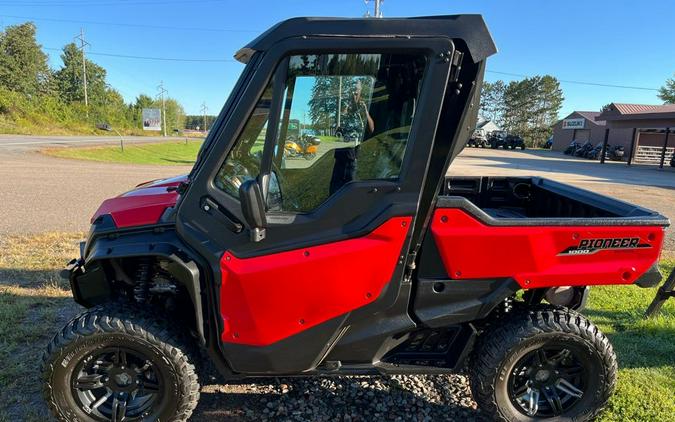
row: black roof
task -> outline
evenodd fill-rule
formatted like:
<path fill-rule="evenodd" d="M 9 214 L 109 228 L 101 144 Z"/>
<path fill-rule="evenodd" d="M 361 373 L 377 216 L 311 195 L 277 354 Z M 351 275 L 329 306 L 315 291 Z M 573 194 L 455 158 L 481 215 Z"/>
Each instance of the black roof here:
<path fill-rule="evenodd" d="M 437 16 L 402 18 L 327 18 L 305 17 L 294 18 L 283 21 L 275 25 L 263 33 L 237 52 L 234 57 L 238 60 L 245 63 L 249 60 L 254 51 L 264 51 L 270 48 L 275 43 L 288 38 L 304 36 L 371 36 L 375 37 L 408 36 L 441 36 L 453 39 L 460 39 L 464 41 L 469 49 L 469 53 L 474 62 L 482 61 L 497 51 L 493 40 L 481 15 L 448 15 Z"/>

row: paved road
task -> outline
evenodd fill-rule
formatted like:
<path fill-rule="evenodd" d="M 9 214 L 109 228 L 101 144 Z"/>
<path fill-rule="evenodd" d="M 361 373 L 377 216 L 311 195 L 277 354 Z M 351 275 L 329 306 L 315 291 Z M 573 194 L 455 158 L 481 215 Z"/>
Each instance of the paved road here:
<path fill-rule="evenodd" d="M 21 135 L 4 135 L 0 134 L 0 153 L 9 151 L 16 152 L 23 152 L 53 146 L 76 146 L 93 145 L 120 142 L 120 136 L 43 136 Z M 168 137 L 154 136 L 150 137 L 142 136 L 123 136 L 124 142 L 153 142 L 169 140 L 184 139 L 183 137 Z"/>
<path fill-rule="evenodd" d="M 675 188 L 675 168 L 667 167 L 661 170 L 656 166 L 636 165 L 629 167 L 623 162 L 607 162 L 601 166 L 598 162 L 566 156 L 560 153 L 547 150 L 500 150 L 466 148 L 462 153 L 459 160 L 452 164 L 449 174 L 486 175 L 538 175 L 551 178 L 566 183 L 583 184 L 589 186 L 604 184 L 614 185 L 618 190 L 620 186 L 654 186 L 666 188 Z"/>
<path fill-rule="evenodd" d="M 47 156 L 37 152 L 11 153 L 3 152 L 0 148 L 0 233 L 30 233 L 48 231 L 87 231 L 90 217 L 104 199 L 117 195 L 144 181 L 186 173 L 190 170 L 190 166 L 168 166 L 109 164 L 56 158 Z"/>
<path fill-rule="evenodd" d="M 0 233 L 30 233 L 48 231 L 87 231 L 90 218 L 102 200 L 121 193 L 144 181 L 171 176 L 188 172 L 189 166 L 143 166 L 101 163 L 48 157 L 38 152 L 40 148 L 96 145 L 119 142 L 119 137 L 105 136 L 40 136 L 0 135 Z M 165 137 L 124 136 L 125 142 L 155 142 L 181 138 Z"/>

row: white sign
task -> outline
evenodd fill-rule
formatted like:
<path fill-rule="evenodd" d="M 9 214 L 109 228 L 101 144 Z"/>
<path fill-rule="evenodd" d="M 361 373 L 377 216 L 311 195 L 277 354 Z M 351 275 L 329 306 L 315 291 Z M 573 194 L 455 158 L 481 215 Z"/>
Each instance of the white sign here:
<path fill-rule="evenodd" d="M 584 129 L 585 125 L 585 119 L 583 118 L 576 118 L 574 119 L 567 119 L 563 120 L 562 128 L 565 129 Z"/>
<path fill-rule="evenodd" d="M 157 109 L 143 108 L 142 111 L 142 118 L 143 130 L 154 131 L 161 131 L 161 110 Z"/>

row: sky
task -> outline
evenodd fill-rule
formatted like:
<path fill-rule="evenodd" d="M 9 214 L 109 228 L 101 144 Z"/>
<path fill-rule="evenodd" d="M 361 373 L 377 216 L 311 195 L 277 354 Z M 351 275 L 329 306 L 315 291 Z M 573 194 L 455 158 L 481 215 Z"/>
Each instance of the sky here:
<path fill-rule="evenodd" d="M 360 17 L 367 11 L 364 0 L 8 0 L 0 0 L 0 28 L 29 20 L 36 22 L 38 41 L 50 56 L 50 65 L 55 69 L 60 66 L 59 50 L 83 30 L 87 41 L 89 58 L 107 69 L 109 83 L 121 92 L 126 101 L 132 101 L 140 92 L 155 96 L 161 81 L 170 95 L 182 102 L 188 114 L 200 114 L 201 105 L 205 102 L 209 114 L 218 114 L 244 66 L 232 59 L 233 54 L 255 36 L 280 20 L 297 16 L 323 16 Z M 611 102 L 659 104 L 656 90 L 675 73 L 675 1 L 636 1 L 621 0 L 570 1 L 385 0 L 382 9 L 385 17 L 472 13 L 483 14 L 500 51 L 488 60 L 486 80 L 515 80 L 538 74 L 550 74 L 560 79 L 565 98 L 560 118 L 575 110 L 593 111 Z M 208 61 L 167 61 L 114 57 L 109 55 L 120 55 Z M 633 89 L 578 84 L 573 81 L 647 88 Z"/>

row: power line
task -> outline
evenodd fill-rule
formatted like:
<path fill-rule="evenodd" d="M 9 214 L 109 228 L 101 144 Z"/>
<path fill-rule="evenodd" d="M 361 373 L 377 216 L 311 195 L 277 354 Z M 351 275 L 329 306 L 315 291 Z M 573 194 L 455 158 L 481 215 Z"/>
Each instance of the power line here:
<path fill-rule="evenodd" d="M 110 57 L 130 59 L 147 60 L 164 61 L 187 62 L 238 62 L 233 59 L 222 59 L 210 58 L 206 59 L 196 58 L 188 58 L 166 57 L 157 57 L 145 56 L 127 55 L 111 53 L 97 52 L 88 51 L 89 55 Z M 62 48 L 47 47 L 43 47 L 43 49 L 53 51 L 62 51 Z"/>
<path fill-rule="evenodd" d="M 621 85 L 611 84 L 592 82 L 583 81 L 571 80 L 558 79 L 559 82 L 563 83 L 583 85 L 590 86 L 594 86 L 614 88 L 629 89 L 639 90 L 656 91 L 660 90 L 657 88 L 641 87 L 635 86 Z M 528 75 L 508 72 L 496 71 L 492 70 L 488 70 L 485 72 L 490 73 L 523 78 L 527 78 L 531 76 Z"/>
<path fill-rule="evenodd" d="M 230 62 L 234 63 L 238 61 L 232 59 L 198 58 L 155 57 L 117 54 L 112 53 L 92 52 L 91 51 L 87 53 L 90 55 L 143 60 L 167 61 L 184 62 Z M 658 88 L 641 87 L 624 85 L 610 84 L 582 81 L 559 79 L 558 80 L 562 83 L 604 87 L 626 89 L 654 91 L 659 91 Z M 485 71 L 489 73 L 525 78 L 530 77 L 530 75 L 508 72 L 489 70 Z M 61 51 L 63 50 L 59 48 L 56 48 L 42 47 L 46 50 Z"/>
<path fill-rule="evenodd" d="M 69 7 L 98 6 L 152 5 L 162 5 L 177 4 L 190 5 L 204 3 L 222 2 L 227 0 L 195 0 L 189 2 L 185 0 L 160 0 L 156 1 L 146 0 L 114 1 L 108 0 L 104 0 L 100 2 L 93 2 L 89 0 L 76 1 L 66 2 L 62 0 L 60 1 L 16 1 L 0 0 L 0 6 L 45 7 L 53 6 L 58 7 L 64 6 Z"/>
<path fill-rule="evenodd" d="M 190 27 L 169 26 L 159 25 L 153 25 L 130 23 L 114 22 L 92 21 L 68 19 L 54 18 L 8 15 L 2 14 L 0 17 L 16 19 L 23 19 L 39 21 L 70 23 L 92 25 L 114 26 L 123 27 L 130 27 L 156 29 L 193 31 L 212 32 L 239 33 L 253 33 L 258 34 L 263 31 L 242 29 L 224 28 Z"/>

